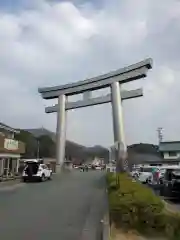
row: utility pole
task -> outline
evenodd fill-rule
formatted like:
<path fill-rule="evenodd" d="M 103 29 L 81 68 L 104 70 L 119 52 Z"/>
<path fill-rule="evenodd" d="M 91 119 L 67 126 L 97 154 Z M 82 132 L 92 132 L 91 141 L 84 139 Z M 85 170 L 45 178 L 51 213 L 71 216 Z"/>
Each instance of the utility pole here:
<path fill-rule="evenodd" d="M 158 134 L 158 138 L 159 144 L 163 141 L 163 132 L 162 134 L 163 128 L 161 127 L 160 126 L 157 130 Z"/>
<path fill-rule="evenodd" d="M 112 151 L 110 146 L 108 150 L 109 154 L 109 163 L 111 163 L 112 157 Z"/>
<path fill-rule="evenodd" d="M 39 160 L 39 139 L 37 137 L 37 160 Z"/>

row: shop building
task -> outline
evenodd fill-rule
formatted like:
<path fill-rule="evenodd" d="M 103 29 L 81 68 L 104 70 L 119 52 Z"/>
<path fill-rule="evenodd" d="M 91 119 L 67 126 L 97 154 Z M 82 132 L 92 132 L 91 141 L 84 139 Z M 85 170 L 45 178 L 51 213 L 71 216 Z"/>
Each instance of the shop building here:
<path fill-rule="evenodd" d="M 22 154 L 25 153 L 25 145 L 23 142 L 19 141 L 16 140 L 15 137 L 16 134 L 20 133 L 19 131 L 8 126 L 2 123 L 0 123 L 0 176 L 5 176 L 14 175 L 18 173 L 19 166 L 19 162 Z"/>

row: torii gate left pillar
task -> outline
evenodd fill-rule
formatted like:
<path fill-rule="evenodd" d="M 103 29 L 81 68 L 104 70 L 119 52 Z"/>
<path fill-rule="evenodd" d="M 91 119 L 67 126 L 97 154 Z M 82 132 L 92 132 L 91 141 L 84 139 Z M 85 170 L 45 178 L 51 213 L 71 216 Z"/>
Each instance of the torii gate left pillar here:
<path fill-rule="evenodd" d="M 56 166 L 56 170 L 59 171 L 63 165 L 63 164 L 65 157 L 65 152 L 66 134 L 66 108 L 65 110 L 66 104 L 66 96 L 63 94 L 58 97 L 58 103 L 57 120 L 56 137 L 56 162 L 57 162 Z"/>
<path fill-rule="evenodd" d="M 114 139 L 114 143 L 116 143 L 118 144 L 117 149 L 115 153 L 116 163 L 116 170 L 119 172 L 123 172 L 125 169 L 125 163 L 127 155 L 127 151 L 126 147 L 124 129 L 124 122 L 122 104 L 122 100 L 121 95 L 120 86 L 119 82 L 115 82 L 111 84 L 112 103 L 112 107 L 113 123 Z"/>

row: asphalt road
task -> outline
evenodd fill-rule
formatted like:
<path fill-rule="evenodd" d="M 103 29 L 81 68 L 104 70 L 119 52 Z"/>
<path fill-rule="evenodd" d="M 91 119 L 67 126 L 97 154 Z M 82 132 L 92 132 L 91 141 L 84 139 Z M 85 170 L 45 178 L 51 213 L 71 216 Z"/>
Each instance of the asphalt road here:
<path fill-rule="evenodd" d="M 99 239 L 101 222 L 106 206 L 106 198 L 104 173 L 99 171 L 85 172 L 74 171 L 74 172 L 54 176 L 53 180 L 41 183 L 27 183 L 19 188 L 11 188 L 9 191 L 5 190 L 0 191 L 0 239 L 5 240 L 12 240 L 16 239 L 21 240 L 83 240 L 89 239 L 94 240 Z"/>

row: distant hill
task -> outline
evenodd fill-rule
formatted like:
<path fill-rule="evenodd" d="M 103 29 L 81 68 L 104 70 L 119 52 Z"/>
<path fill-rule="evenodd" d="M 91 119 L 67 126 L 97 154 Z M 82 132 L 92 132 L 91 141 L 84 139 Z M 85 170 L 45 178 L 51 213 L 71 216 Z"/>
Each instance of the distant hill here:
<path fill-rule="evenodd" d="M 66 141 L 66 157 L 67 159 L 71 159 L 77 162 L 78 163 L 83 162 L 90 158 L 98 157 L 103 158 L 106 160 L 108 160 L 109 152 L 108 154 L 108 149 L 105 148 L 101 146 L 87 147 L 84 146 L 74 142 L 67 140 Z M 32 134 L 36 139 L 41 137 L 44 136 L 48 136 L 54 141 L 54 145 L 56 140 L 56 135 L 55 133 L 44 128 L 38 128 L 36 129 L 24 129 L 24 131 L 26 131 Z"/>
<path fill-rule="evenodd" d="M 44 135 L 47 135 L 52 138 L 52 140 L 56 141 L 55 140 L 55 136 L 56 137 L 55 133 L 44 128 L 36 128 L 34 129 L 23 129 L 23 130 L 28 132 L 32 134 L 35 138 L 38 138 Z"/>
<path fill-rule="evenodd" d="M 44 128 L 38 128 L 36 129 L 29 129 L 21 130 L 20 134 L 16 136 L 17 139 L 25 142 L 27 147 L 25 157 L 33 158 L 37 156 L 37 139 L 39 139 L 40 145 L 40 151 L 41 157 L 51 157 L 55 158 L 56 154 L 56 148 L 55 144 L 56 140 L 56 135 L 55 133 Z M 87 147 L 72 141 L 66 140 L 66 158 L 73 161 L 75 163 L 81 163 L 87 161 L 89 162 L 89 159 L 93 159 L 95 157 L 104 158 L 107 163 L 109 158 L 109 153 L 108 149 L 98 145 L 91 147 Z M 139 143 L 128 146 L 128 159 L 130 165 L 137 163 L 152 161 L 157 162 L 161 157 L 161 156 L 158 150 L 158 146 L 156 145 L 144 143 Z"/>

